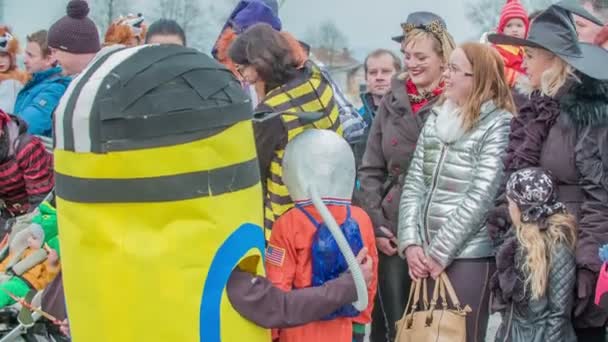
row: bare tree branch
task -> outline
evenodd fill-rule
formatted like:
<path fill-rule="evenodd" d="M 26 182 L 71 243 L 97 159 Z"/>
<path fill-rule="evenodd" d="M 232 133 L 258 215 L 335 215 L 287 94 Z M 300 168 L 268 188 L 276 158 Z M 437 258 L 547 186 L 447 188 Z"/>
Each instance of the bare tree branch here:
<path fill-rule="evenodd" d="M 118 16 L 127 14 L 130 7 L 126 0 L 90 0 L 89 4 L 91 12 L 90 18 L 99 26 L 100 32 L 103 35 L 114 19 L 115 20 Z"/>
<path fill-rule="evenodd" d="M 211 11 L 204 11 L 200 0 L 158 0 L 156 17 L 161 18 L 165 18 L 174 20 L 182 27 L 186 34 L 190 46 L 197 48 L 204 48 L 211 36 L 209 27 L 204 24 L 214 19 L 209 17 Z M 214 7 L 211 4 L 209 8 Z"/>
<path fill-rule="evenodd" d="M 305 36 L 306 36 L 308 41 L 307 43 L 314 47 L 327 49 L 329 56 L 328 66 L 332 67 L 334 60 L 335 54 L 340 53 L 342 49 L 348 46 L 347 38 L 343 32 L 336 26 L 334 22 L 330 20 L 326 20 L 317 28 L 310 28 Z"/>

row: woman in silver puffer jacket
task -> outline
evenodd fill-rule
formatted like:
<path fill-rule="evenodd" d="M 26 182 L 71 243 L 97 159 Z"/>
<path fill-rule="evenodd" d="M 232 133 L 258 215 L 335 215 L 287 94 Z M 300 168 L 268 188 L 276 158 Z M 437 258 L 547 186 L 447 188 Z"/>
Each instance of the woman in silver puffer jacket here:
<path fill-rule="evenodd" d="M 398 237 L 400 254 L 407 259 L 411 278 L 416 279 L 429 277 L 437 278 L 444 270 L 450 279 L 462 303 L 470 306 L 474 312 L 467 315 L 467 341 L 484 341 L 488 320 L 489 280 L 495 269 L 492 244 L 489 238 L 485 224 L 488 209 L 492 206 L 503 175 L 501 158 L 508 143 L 509 128 L 514 106 L 509 87 L 505 79 L 502 60 L 491 48 L 477 43 L 465 43 L 452 53 L 446 77 L 445 99 L 434 108 L 421 134 L 404 186 L 400 205 Z"/>

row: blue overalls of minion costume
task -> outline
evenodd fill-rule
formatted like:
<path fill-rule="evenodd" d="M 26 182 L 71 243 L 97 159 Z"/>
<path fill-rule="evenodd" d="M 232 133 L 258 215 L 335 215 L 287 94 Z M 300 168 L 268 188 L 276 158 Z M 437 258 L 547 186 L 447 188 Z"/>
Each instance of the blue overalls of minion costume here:
<path fill-rule="evenodd" d="M 225 285 L 235 265 L 254 274 L 263 274 L 262 252 L 264 247 L 262 191 L 251 121 L 251 103 L 232 74 L 209 57 L 193 49 L 170 45 L 106 49 L 71 83 L 57 109 L 55 120 L 56 144 L 55 153 L 57 212 L 62 252 L 63 278 L 73 340 L 77 342 L 186 341 L 223 342 L 238 341 L 269 341 L 269 332 L 242 318 L 232 307 L 226 296 Z"/>

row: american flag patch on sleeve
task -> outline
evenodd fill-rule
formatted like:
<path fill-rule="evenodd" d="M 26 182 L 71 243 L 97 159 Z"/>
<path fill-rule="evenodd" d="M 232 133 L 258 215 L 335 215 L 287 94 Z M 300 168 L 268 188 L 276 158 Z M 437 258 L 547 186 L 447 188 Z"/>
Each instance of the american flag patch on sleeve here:
<path fill-rule="evenodd" d="M 267 262 L 275 266 L 282 267 L 284 262 L 285 254 L 285 249 L 269 244 L 266 249 L 265 254 L 266 262 Z"/>

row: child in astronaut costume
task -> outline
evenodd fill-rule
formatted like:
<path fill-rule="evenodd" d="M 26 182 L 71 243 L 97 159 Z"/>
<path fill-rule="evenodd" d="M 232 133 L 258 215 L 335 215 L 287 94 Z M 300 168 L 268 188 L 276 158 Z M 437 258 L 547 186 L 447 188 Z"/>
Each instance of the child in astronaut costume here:
<path fill-rule="evenodd" d="M 283 342 L 318 341 L 351 342 L 354 334 L 353 327 L 358 328 L 370 322 L 377 282 L 377 253 L 372 225 L 369 217 L 362 209 L 351 205 L 350 201 L 355 178 L 355 168 L 354 157 L 347 142 L 335 133 L 327 130 L 313 130 L 300 134 L 287 148 L 283 162 L 285 182 L 296 207 L 285 213 L 274 223 L 266 255 L 267 278 L 276 286 L 286 291 L 320 285 L 337 277 L 348 268 L 332 234 L 330 234 L 324 218 L 312 201 L 306 185 L 310 182 L 314 183 L 324 204 L 340 227 L 353 252 L 357 254 L 363 247 L 367 247 L 374 266 L 374 277 L 368 288 L 369 303 L 366 309 L 360 312 L 354 309 L 352 305 L 345 305 L 322 320 L 298 327 L 273 331 L 273 339 Z M 302 175 L 309 180 L 303 182 Z M 316 145 L 324 148 L 310 148 Z"/>

